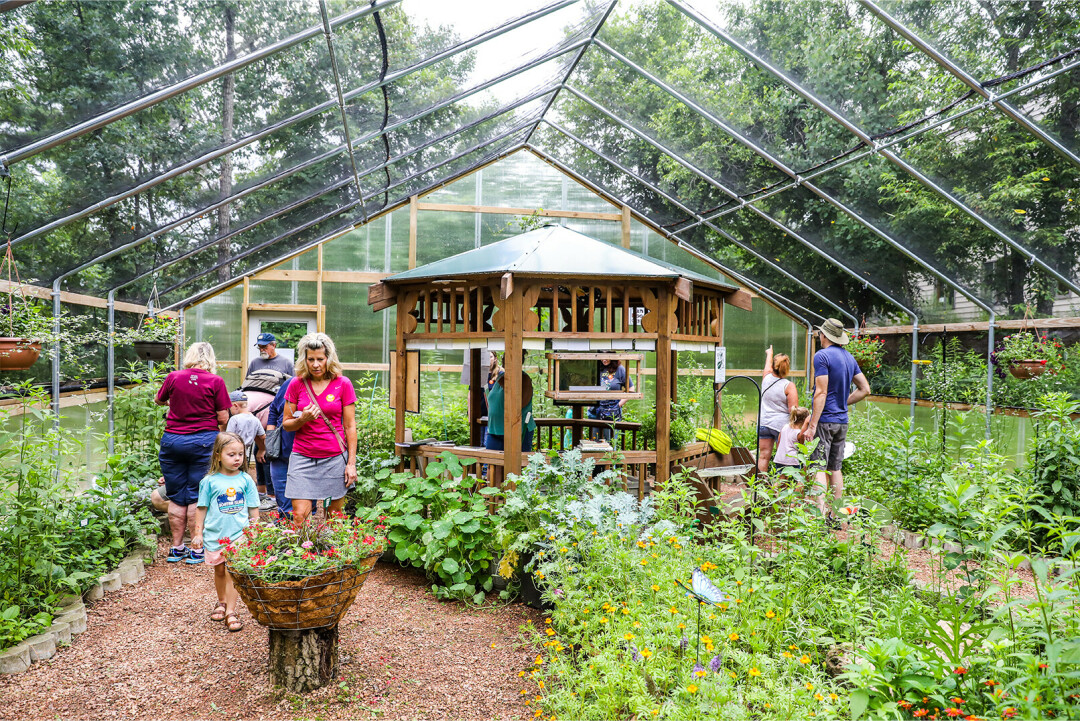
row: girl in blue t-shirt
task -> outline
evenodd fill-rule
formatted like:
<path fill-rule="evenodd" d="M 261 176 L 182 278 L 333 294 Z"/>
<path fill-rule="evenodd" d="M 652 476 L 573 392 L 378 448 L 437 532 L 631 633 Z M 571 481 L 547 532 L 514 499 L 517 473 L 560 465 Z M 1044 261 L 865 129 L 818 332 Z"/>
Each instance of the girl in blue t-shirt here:
<path fill-rule="evenodd" d="M 205 562 L 214 568 L 214 578 L 217 595 L 217 603 L 210 616 L 213 621 L 225 621 L 230 633 L 244 628 L 237 611 L 237 593 L 225 566 L 220 545 L 240 538 L 249 522 L 258 521 L 260 501 L 255 483 L 247 473 L 240 470 L 245 461 L 245 447 L 242 439 L 234 433 L 219 433 L 214 446 L 208 474 L 200 481 L 196 519 L 192 546 L 201 550 L 205 542 Z"/>

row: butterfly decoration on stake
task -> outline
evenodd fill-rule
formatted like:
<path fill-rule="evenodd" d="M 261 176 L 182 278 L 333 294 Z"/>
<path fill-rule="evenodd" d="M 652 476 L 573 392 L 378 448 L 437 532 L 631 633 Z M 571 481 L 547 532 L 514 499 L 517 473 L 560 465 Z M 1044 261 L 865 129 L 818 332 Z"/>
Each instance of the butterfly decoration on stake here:
<path fill-rule="evenodd" d="M 700 661 L 700 640 L 701 608 L 702 604 L 717 605 L 731 601 L 732 597 L 720 590 L 716 585 L 712 583 L 701 568 L 696 568 L 692 570 L 691 585 L 687 586 L 680 578 L 675 581 L 687 591 L 687 596 L 693 598 L 697 601 L 697 638 L 696 661 Z"/>

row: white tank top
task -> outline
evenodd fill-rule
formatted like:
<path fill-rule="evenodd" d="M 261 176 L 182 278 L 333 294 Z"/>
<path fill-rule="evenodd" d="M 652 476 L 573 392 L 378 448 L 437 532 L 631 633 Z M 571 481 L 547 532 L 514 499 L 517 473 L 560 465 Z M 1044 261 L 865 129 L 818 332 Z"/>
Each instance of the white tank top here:
<path fill-rule="evenodd" d="M 781 379 L 771 374 L 767 374 L 763 379 L 762 407 L 760 424 L 765 427 L 778 432 L 791 421 L 786 395 L 786 389 L 790 382 L 786 379 Z"/>

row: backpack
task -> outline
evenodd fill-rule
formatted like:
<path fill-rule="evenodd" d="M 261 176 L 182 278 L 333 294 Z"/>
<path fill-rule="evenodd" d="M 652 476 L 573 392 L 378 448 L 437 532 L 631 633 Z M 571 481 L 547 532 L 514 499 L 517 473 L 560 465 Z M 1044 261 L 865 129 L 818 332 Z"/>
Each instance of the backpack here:
<path fill-rule="evenodd" d="M 239 389 L 242 391 L 259 391 L 273 395 L 275 395 L 283 383 L 291 377 L 286 374 L 272 369 L 261 369 L 252 372 L 245 378 Z"/>

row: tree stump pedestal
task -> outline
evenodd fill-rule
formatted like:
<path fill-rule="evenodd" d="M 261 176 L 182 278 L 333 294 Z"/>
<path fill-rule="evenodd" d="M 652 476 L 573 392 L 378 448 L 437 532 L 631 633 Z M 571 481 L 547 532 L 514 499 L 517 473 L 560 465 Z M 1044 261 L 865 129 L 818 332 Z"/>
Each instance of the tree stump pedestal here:
<path fill-rule="evenodd" d="M 334 679 L 338 658 L 338 628 L 336 624 L 330 627 L 301 630 L 285 630 L 269 629 L 269 659 L 271 683 L 293 693 L 303 693 L 325 686 Z"/>

